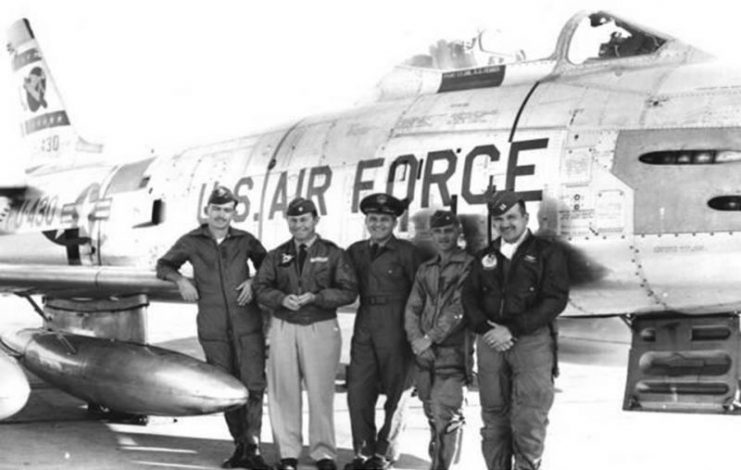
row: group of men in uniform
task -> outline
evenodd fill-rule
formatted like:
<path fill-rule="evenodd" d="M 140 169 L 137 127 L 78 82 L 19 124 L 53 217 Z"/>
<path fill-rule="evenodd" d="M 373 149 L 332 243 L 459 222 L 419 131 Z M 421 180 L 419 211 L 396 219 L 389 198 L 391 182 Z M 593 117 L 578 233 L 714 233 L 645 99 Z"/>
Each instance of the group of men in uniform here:
<path fill-rule="evenodd" d="M 398 438 L 403 428 L 406 405 L 415 386 L 430 427 L 429 452 L 432 470 L 448 469 L 458 460 L 463 423 L 464 386 L 471 381 L 475 332 L 482 415 L 482 451 L 489 470 L 536 469 L 540 466 L 548 412 L 553 401 L 553 372 L 555 368 L 554 318 L 564 309 L 568 293 L 568 276 L 563 253 L 553 244 L 532 234 L 527 228 L 528 217 L 523 201 L 512 191 L 495 192 L 488 205 L 492 224 L 501 236 L 474 257 L 459 246 L 461 222 L 452 211 L 435 211 L 428 223 L 436 254 L 425 262 L 423 252 L 409 241 L 396 238 L 393 232 L 408 203 L 387 194 L 373 194 L 360 201 L 370 239 L 358 241 L 345 250 L 316 234 L 319 215 L 313 201 L 297 197 L 285 211 L 291 239 L 268 252 L 253 235 L 230 226 L 238 201 L 228 188 L 218 186 L 208 199 L 206 224 L 182 236 L 157 263 L 157 275 L 176 284 L 184 300 L 198 302 L 198 336 L 208 362 L 239 378 L 249 391 L 247 405 L 224 413 L 236 450 L 223 464 L 223 468 L 271 469 L 260 453 L 260 440 L 263 398 L 267 387 L 270 420 L 280 459 L 275 470 L 296 470 L 302 447 L 302 389 L 307 392 L 309 413 L 309 454 L 319 470 L 337 470 L 333 405 L 336 373 L 340 357 L 341 339 L 336 310 L 359 299 L 347 372 L 347 395 L 355 457 L 344 470 L 388 469 L 399 457 Z M 375 408 L 380 395 L 386 396 L 381 427 L 376 426 Z M 192 263 L 195 285 L 178 271 L 185 261 Z M 267 370 L 263 317 L 261 309 L 269 311 Z M 249 260 L 257 273 L 251 276 Z"/>

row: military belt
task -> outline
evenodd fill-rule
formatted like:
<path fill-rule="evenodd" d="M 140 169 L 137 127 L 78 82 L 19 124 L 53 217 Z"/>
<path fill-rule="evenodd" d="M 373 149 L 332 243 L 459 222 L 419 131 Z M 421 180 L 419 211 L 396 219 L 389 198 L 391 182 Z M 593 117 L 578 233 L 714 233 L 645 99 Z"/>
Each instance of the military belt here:
<path fill-rule="evenodd" d="M 406 302 L 406 297 L 397 295 L 389 295 L 387 296 L 361 296 L 360 301 L 361 305 L 382 305 L 394 302 Z"/>

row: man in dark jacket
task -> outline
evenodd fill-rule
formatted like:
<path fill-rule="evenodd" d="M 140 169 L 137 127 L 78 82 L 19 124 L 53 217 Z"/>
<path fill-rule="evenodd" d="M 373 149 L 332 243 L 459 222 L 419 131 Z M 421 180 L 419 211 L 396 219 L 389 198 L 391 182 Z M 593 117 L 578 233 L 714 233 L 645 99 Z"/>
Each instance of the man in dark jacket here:
<path fill-rule="evenodd" d="M 468 380 L 471 355 L 470 333 L 466 330 L 461 297 L 462 287 L 474 258 L 458 245 L 458 239 L 461 232 L 459 220 L 454 213 L 447 211 L 436 211 L 430 218 L 430 230 L 438 255 L 420 265 L 405 310 L 405 330 L 415 355 L 415 380 L 417 391 L 430 426 L 431 436 L 429 447 L 432 470 L 447 470 L 458 461 L 464 421 L 463 410 L 463 389 Z"/>
<path fill-rule="evenodd" d="M 567 305 L 569 284 L 565 255 L 556 245 L 534 235 L 527 229 L 528 217 L 524 203 L 515 192 L 501 191 L 494 194 L 488 203 L 493 225 L 500 236 L 477 256 L 463 290 L 464 309 L 470 326 L 478 335 L 477 352 L 482 420 L 482 451 L 488 470 L 510 470 L 514 464 L 515 470 L 532 470 L 541 467 L 548 413 L 552 405 L 554 396 L 553 376 L 555 368 L 555 347 L 554 321 Z"/>
<path fill-rule="evenodd" d="M 252 299 L 252 290 L 248 260 L 258 269 L 266 255 L 266 251 L 260 242 L 249 233 L 230 226 L 238 201 L 227 187 L 217 186 L 210 196 L 205 210 L 208 220 L 206 224 L 182 236 L 175 244 L 157 263 L 157 277 L 175 282 L 184 300 L 198 303 L 197 325 L 199 341 L 204 351 L 207 362 L 221 368 L 241 380 L 249 391 L 247 404 L 238 409 L 226 412 L 225 417 L 236 447 L 232 456 L 223 463 L 223 468 L 270 469 L 261 456 L 259 447 L 262 421 L 262 410 L 264 391 L 266 386 L 264 369 L 265 343 L 260 309 Z M 179 273 L 179 269 L 186 261 L 192 264 L 195 284 Z"/>
<path fill-rule="evenodd" d="M 331 242 L 321 238 L 314 232 L 319 219 L 316 207 L 312 201 L 298 197 L 289 204 L 286 215 L 292 239 L 269 252 L 262 265 L 255 280 L 255 290 L 260 304 L 273 311 L 269 335 L 268 384 L 269 412 L 274 435 L 281 459 L 276 470 L 296 470 L 302 446 L 302 382 L 307 392 L 309 405 L 309 451 L 319 470 L 335 470 L 337 453 L 335 438 L 333 404 L 336 370 L 339 364 L 341 339 L 337 318 L 337 308 L 353 302 L 357 295 L 357 281 L 346 253 Z"/>
<path fill-rule="evenodd" d="M 404 308 L 417 269 L 422 260 L 421 252 L 411 243 L 392 236 L 398 218 L 406 209 L 407 203 L 387 194 L 378 193 L 365 197 L 360 204 L 360 209 L 366 216 L 365 223 L 371 239 L 356 242 L 347 249 L 358 278 L 360 291 L 360 303 L 355 320 L 351 349 L 351 357 L 347 375 L 348 402 L 356 458 L 344 468 L 349 469 L 386 469 L 398 456 L 396 441 L 403 426 L 404 403 L 411 394 L 411 348 L 404 332 Z M 376 431 L 375 416 L 376 403 L 380 393 L 386 394 L 384 422 L 380 430 Z"/>

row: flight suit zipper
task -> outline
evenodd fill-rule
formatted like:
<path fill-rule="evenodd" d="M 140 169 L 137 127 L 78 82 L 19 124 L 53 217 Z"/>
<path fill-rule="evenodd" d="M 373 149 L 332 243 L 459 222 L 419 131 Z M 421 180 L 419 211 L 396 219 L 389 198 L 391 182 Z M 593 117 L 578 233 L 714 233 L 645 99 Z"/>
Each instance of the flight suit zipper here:
<path fill-rule="evenodd" d="M 224 304 L 224 308 L 226 316 L 227 329 L 227 333 L 231 336 L 232 329 L 231 318 L 228 301 L 227 294 L 225 288 L 225 282 L 223 270 L 222 259 L 222 247 L 216 240 L 212 238 L 212 242 L 213 242 L 216 248 L 217 256 L 217 263 L 219 275 L 220 287 L 222 294 Z M 228 233 L 222 242 L 222 246 L 229 237 Z"/>

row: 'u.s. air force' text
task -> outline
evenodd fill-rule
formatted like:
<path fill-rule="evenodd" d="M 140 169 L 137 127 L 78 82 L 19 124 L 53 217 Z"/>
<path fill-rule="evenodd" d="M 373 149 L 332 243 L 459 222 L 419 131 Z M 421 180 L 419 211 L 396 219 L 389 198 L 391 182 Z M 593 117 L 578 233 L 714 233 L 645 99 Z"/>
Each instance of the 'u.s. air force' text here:
<path fill-rule="evenodd" d="M 505 173 L 505 188 L 518 191 L 526 201 L 542 200 L 542 190 L 537 189 L 521 191 L 517 186 L 517 177 L 535 175 L 535 165 L 518 165 L 518 159 L 523 152 L 547 148 L 549 138 L 512 142 L 505 161 L 495 144 L 477 145 L 465 154 L 460 148 L 429 151 L 423 159 L 411 154 L 399 155 L 390 162 L 384 187 L 375 187 L 375 181 L 367 176 L 372 170 L 384 167 L 386 160 L 382 158 L 363 159 L 357 163 L 352 190 L 351 213 L 357 213 L 361 194 L 365 192 L 385 192 L 414 200 L 419 187 L 420 208 L 428 208 L 430 204 L 433 187 L 437 189 L 442 206 L 451 205 L 453 194 L 458 194 L 469 205 L 484 204 L 486 196 L 486 187 L 497 189 L 491 180 L 481 189 L 482 184 L 472 185 L 475 175 L 475 164 L 478 159 L 485 159 L 497 166 L 490 173 Z M 275 219 L 276 214 L 283 215 L 290 201 L 300 196 L 312 199 L 316 202 L 320 215 L 327 215 L 327 191 L 331 188 L 333 172 L 329 164 L 307 168 L 269 173 L 263 181 L 262 191 L 258 191 L 267 211 L 267 220 Z M 255 220 L 259 218 L 258 210 L 253 209 L 249 193 L 255 189 L 255 179 L 251 176 L 244 176 L 235 183 L 233 190 L 239 201 L 234 222 L 244 221 L 252 213 Z M 200 219 L 206 196 L 211 190 L 211 185 L 205 182 L 201 188 L 197 210 Z M 460 187 L 450 188 L 452 177 L 462 168 Z"/>

